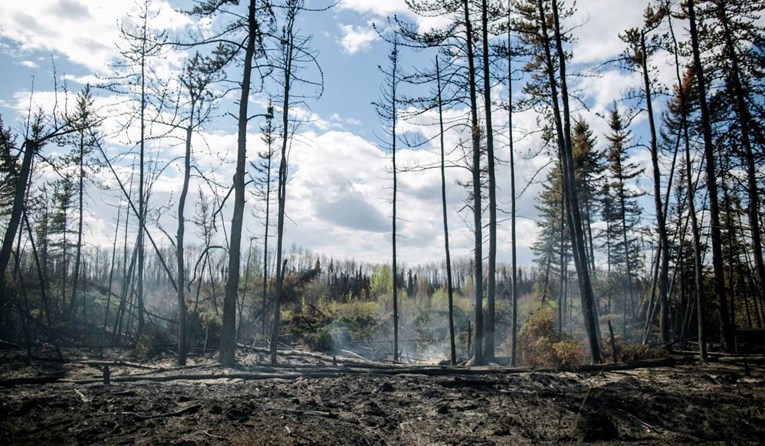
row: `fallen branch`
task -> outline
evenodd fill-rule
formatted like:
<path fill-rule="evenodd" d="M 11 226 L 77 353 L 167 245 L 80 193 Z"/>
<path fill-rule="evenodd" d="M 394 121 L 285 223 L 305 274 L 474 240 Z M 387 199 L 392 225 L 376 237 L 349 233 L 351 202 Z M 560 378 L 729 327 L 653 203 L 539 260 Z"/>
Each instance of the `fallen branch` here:
<path fill-rule="evenodd" d="M 125 361 L 84 361 L 80 362 L 72 361 L 72 363 L 77 363 L 81 364 L 95 367 L 112 366 L 116 366 L 136 368 L 147 370 L 161 370 L 161 368 L 153 367 L 138 363 L 129 362 Z"/>
<path fill-rule="evenodd" d="M 74 391 L 78 396 L 82 402 L 86 404 L 90 402 L 90 399 L 85 396 L 81 391 L 75 388 Z"/>
<path fill-rule="evenodd" d="M 609 364 L 599 365 L 595 364 L 589 365 L 582 365 L 569 368 L 563 368 L 559 371 L 584 372 L 594 372 L 609 371 L 628 370 L 644 368 L 663 367 L 667 367 L 675 365 L 677 361 L 671 357 L 666 357 L 664 358 L 650 359 L 635 361 L 624 363 Z"/>
<path fill-rule="evenodd" d="M 0 387 L 11 387 L 19 385 L 34 385 L 47 384 L 57 382 L 65 376 L 65 372 L 61 372 L 53 375 L 41 376 L 27 377 L 11 378 L 0 380 Z"/>
<path fill-rule="evenodd" d="M 116 414 L 132 416 L 141 419 L 150 419 L 170 417 L 178 416 L 183 415 L 187 413 L 191 413 L 195 412 L 201 408 L 201 405 L 197 404 L 175 411 L 176 412 L 163 413 L 152 415 L 146 415 L 135 412 L 129 412 L 125 411 L 121 412 L 107 412 L 102 415 Z"/>

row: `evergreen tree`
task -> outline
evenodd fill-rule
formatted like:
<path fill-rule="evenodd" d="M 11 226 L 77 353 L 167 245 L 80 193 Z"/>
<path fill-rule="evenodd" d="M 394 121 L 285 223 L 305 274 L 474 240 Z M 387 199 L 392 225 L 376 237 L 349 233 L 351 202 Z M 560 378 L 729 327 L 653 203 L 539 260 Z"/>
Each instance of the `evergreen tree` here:
<path fill-rule="evenodd" d="M 566 273 L 569 260 L 572 257 L 569 232 L 566 224 L 561 170 L 559 164 L 555 164 L 548 172 L 536 204 L 538 215 L 536 222 L 538 229 L 538 236 L 532 247 L 534 262 L 539 270 L 543 271 L 542 278 L 542 303 L 546 300 L 548 294 L 552 296 L 553 281 L 551 276 L 557 276 L 559 288 L 558 297 L 558 307 L 559 313 L 558 320 L 559 332 L 563 327 L 563 313 Z"/>
<path fill-rule="evenodd" d="M 0 216 L 4 217 L 9 213 L 13 200 L 16 178 L 18 174 L 18 156 L 14 152 L 16 149 L 16 139 L 9 129 L 6 129 L 3 122 L 2 115 L 0 115 Z"/>
<path fill-rule="evenodd" d="M 639 238 L 636 231 L 641 219 L 642 211 L 637 200 L 642 194 L 630 182 L 643 172 L 637 165 L 627 161 L 631 140 L 631 131 L 626 127 L 619 109 L 615 104 L 609 114 L 610 133 L 605 136 L 608 143 L 606 154 L 607 163 L 606 167 L 608 179 L 604 185 L 602 211 L 602 218 L 605 223 L 605 228 L 600 235 L 605 240 L 600 246 L 607 248 L 607 262 L 608 274 L 606 280 L 616 282 L 609 285 L 608 289 L 625 289 L 622 308 L 624 337 L 627 338 L 627 325 L 630 308 L 634 316 L 636 309 L 637 292 L 635 281 L 638 272 L 642 267 L 642 256 L 640 252 Z"/>
<path fill-rule="evenodd" d="M 67 313 L 69 317 L 74 317 L 76 313 L 75 307 L 79 282 L 81 275 L 81 268 L 85 205 L 84 201 L 85 193 L 85 182 L 87 178 L 95 174 L 99 170 L 95 160 L 91 157 L 98 139 L 98 128 L 101 120 L 96 116 L 94 108 L 94 101 L 89 84 L 77 95 L 75 112 L 69 119 L 76 128 L 76 132 L 73 136 L 73 151 L 65 161 L 77 166 L 76 180 L 77 212 L 77 240 L 75 244 L 75 254 L 72 281 L 72 293 Z M 83 295 L 83 318 L 85 318 L 85 299 Z"/>
<path fill-rule="evenodd" d="M 574 120 L 572 139 L 572 146 L 578 190 L 579 202 L 582 209 L 583 222 L 591 270 L 595 271 L 595 257 L 594 240 L 592 227 L 599 210 L 599 204 L 602 191 L 604 155 L 602 151 L 597 149 L 597 140 L 588 123 L 581 118 Z"/>

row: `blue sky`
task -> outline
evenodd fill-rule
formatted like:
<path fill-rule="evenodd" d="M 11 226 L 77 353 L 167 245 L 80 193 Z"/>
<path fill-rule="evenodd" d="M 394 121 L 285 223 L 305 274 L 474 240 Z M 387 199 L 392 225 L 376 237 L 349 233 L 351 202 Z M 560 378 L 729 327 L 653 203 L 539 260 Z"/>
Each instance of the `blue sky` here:
<path fill-rule="evenodd" d="M 306 34 L 312 34 L 326 83 L 323 98 L 309 101 L 300 113 L 312 120 L 301 128 L 291 153 L 291 179 L 288 187 L 286 247 L 293 243 L 329 256 L 376 262 L 388 261 L 390 250 L 390 178 L 387 156 L 378 139 L 385 134 L 371 103 L 379 98 L 381 76 L 377 66 L 387 64 L 388 45 L 377 37 L 371 23 L 384 24 L 388 15 L 399 14 L 427 27 L 434 19 L 418 19 L 408 14 L 404 0 L 342 0 L 329 11 L 307 14 L 299 25 Z M 34 103 L 50 108 L 53 101 L 54 63 L 59 85 L 76 94 L 95 75 L 108 76 L 110 62 L 117 60 L 118 25 L 135 6 L 134 0 L 28 0 L 24 2 L 4 1 L 0 24 L 0 109 L 6 125 L 21 133 L 34 78 Z M 440 200 L 440 179 L 437 171 L 400 174 L 400 257 L 406 263 L 441 262 L 443 243 Z M 617 33 L 628 27 L 639 25 L 647 1 L 581 0 L 575 22 L 574 68 L 584 72 L 615 56 L 623 49 Z M 219 104 L 220 117 L 206 125 L 196 138 L 195 159 L 201 168 L 213 169 L 221 183 L 230 184 L 236 140 L 234 119 L 224 114 L 236 111 L 231 97 Z M 589 110 L 580 110 L 602 142 L 606 124 L 599 116 L 636 80 L 634 75 L 609 67 L 600 70 L 600 76 L 574 80 L 583 90 Z M 88 228 L 91 243 L 109 243 L 116 218 L 114 206 L 119 200 L 114 181 L 106 171 L 94 180 L 111 188 L 107 191 L 89 187 Z M 472 243 L 468 216 L 461 210 L 467 193 L 456 182 L 468 178 L 465 169 L 451 169 L 448 174 L 449 213 L 454 256 L 469 256 Z M 539 141 L 522 135 L 535 129 L 536 116 L 527 112 L 514 118 L 519 191 L 527 187 L 534 172 L 547 163 L 545 158 L 524 158 Z M 534 199 L 539 186 L 532 183 L 519 201 L 519 261 L 523 266 L 532 263 L 529 248 L 536 237 Z M 189 0 L 154 0 L 153 5 L 160 12 L 153 26 L 178 34 L 192 21 L 173 9 L 188 6 Z M 179 187 L 178 164 L 171 164 L 155 182 L 151 206 L 158 210 L 172 201 Z M 403 165 L 429 164 L 436 160 L 435 147 L 401 151 L 399 158 Z M 245 240 L 263 233 L 256 200 L 249 196 Z M 176 142 L 149 148 L 157 163 L 168 162 L 182 150 Z M 499 156 L 506 159 L 507 117 L 497 111 L 495 127 L 505 134 L 498 138 Z M 183 62 L 183 53 L 175 50 L 157 65 L 170 75 Z M 500 260 L 509 259 L 509 224 L 503 224 L 499 230 Z M 509 202 L 506 168 L 499 167 L 500 206 Z M 250 160 L 262 146 L 256 125 L 251 126 L 248 147 Z M 97 91 L 103 111 L 120 109 L 106 91 Z M 423 63 L 424 55 L 402 51 L 403 67 Z M 166 229 L 174 227 L 174 210 L 167 210 L 159 222 Z M 262 111 L 268 93 L 252 96 L 254 112 Z M 116 136 L 109 140 L 115 152 L 126 149 L 125 138 Z M 647 164 L 647 150 L 635 149 L 633 159 Z M 658 76 L 667 82 L 673 80 L 673 70 L 661 69 Z M 124 182 L 129 180 L 130 168 L 127 163 L 119 167 Z M 448 135 L 447 144 L 456 145 L 461 135 Z M 419 122 L 432 123 L 436 117 L 425 114 Z M 505 98 L 508 92 L 500 85 L 494 93 Z M 309 1 L 309 5 L 326 5 L 326 1 Z M 403 123 L 405 128 L 414 129 L 414 123 Z M 650 169 L 642 181 L 646 186 Z M 52 152 L 66 149 L 49 147 Z M 433 128 L 423 131 L 432 136 Z"/>

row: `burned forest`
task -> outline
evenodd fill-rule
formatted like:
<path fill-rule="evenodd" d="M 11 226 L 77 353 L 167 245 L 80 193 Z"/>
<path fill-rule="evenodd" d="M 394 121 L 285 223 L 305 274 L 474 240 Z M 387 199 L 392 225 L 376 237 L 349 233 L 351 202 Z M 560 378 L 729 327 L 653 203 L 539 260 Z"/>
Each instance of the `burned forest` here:
<path fill-rule="evenodd" d="M 116 0 L 36 0 L 9 6 L 0 24 L 0 274 L 0 444 L 313 444 L 757 444 L 765 438 L 765 69 L 765 0 L 643 0 L 618 5 L 584 0 L 409 0 L 398 2 L 355 0 Z"/>

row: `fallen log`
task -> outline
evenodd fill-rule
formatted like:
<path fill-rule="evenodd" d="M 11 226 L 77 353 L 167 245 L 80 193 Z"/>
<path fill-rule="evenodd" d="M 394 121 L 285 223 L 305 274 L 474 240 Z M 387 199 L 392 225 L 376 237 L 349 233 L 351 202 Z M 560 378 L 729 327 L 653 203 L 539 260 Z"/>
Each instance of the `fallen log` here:
<path fill-rule="evenodd" d="M 111 382 L 165 382 L 183 380 L 213 380 L 226 379 L 259 380 L 275 379 L 292 380 L 303 378 L 328 378 L 352 375 L 385 376 L 405 375 L 444 376 L 459 376 L 498 375 L 524 373 L 533 371 L 540 372 L 554 373 L 562 371 L 581 372 L 596 372 L 626 370 L 644 368 L 672 366 L 677 362 L 672 358 L 661 358 L 618 364 L 596 365 L 586 365 L 565 369 L 536 369 L 529 367 L 477 367 L 467 368 L 436 366 L 424 367 L 420 366 L 408 367 L 397 366 L 377 367 L 335 367 L 311 366 L 307 367 L 283 366 L 266 366 L 248 371 L 158 375 L 132 375 L 112 376 Z M 102 382 L 96 379 L 71 381 L 76 384 L 92 384 Z"/>
<path fill-rule="evenodd" d="M 34 376 L 10 378 L 0 380 L 0 387 L 11 387 L 19 385 L 35 385 L 55 383 L 61 380 L 67 373 L 63 372 L 54 374 L 42 376 Z"/>
<path fill-rule="evenodd" d="M 112 367 L 117 366 L 135 368 L 154 371 L 159 370 L 163 370 L 160 368 L 149 366 L 143 364 L 124 361 L 119 360 L 117 361 L 101 361 L 96 360 L 92 361 L 70 361 L 70 363 L 74 363 L 86 365 L 96 367 L 111 366 Z"/>
<path fill-rule="evenodd" d="M 135 412 L 126 411 L 120 412 L 107 412 L 102 415 L 113 415 L 115 414 L 132 416 L 144 420 L 159 418 L 173 417 L 196 412 L 201 408 L 201 405 L 197 404 L 172 412 L 146 415 Z"/>
<path fill-rule="evenodd" d="M 677 361 L 671 357 L 663 357 L 665 358 L 648 359 L 628 362 L 626 363 L 604 364 L 600 365 L 597 364 L 581 365 L 568 368 L 561 368 L 560 371 L 583 372 L 590 372 L 613 371 L 628 370 L 644 368 L 665 367 L 676 365 Z"/>

